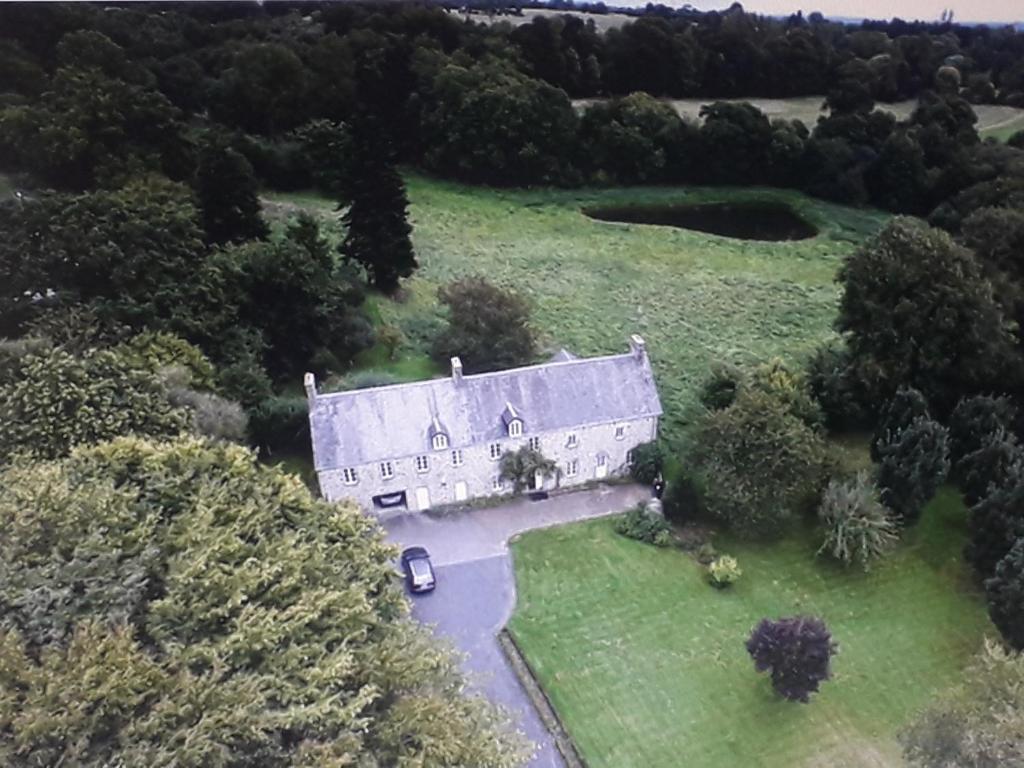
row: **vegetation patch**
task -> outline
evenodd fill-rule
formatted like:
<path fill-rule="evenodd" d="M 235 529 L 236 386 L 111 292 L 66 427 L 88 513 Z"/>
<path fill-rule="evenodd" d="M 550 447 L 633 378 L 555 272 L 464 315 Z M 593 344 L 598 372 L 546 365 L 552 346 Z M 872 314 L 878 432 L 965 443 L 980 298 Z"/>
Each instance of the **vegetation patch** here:
<path fill-rule="evenodd" d="M 603 221 L 670 226 L 744 240 L 769 241 L 784 241 L 801 240 L 817 236 L 818 230 L 785 204 L 769 202 L 738 202 L 732 203 L 712 203 L 692 205 L 633 205 L 618 207 L 594 207 L 583 210 L 588 217 Z"/>
<path fill-rule="evenodd" d="M 679 549 L 651 547 L 615 534 L 615 520 L 605 519 L 524 534 L 512 545 L 518 584 L 518 607 L 509 627 L 590 768 L 746 765 L 773 768 L 815 765 L 842 768 L 903 765 L 897 735 L 935 695 L 955 684 L 992 627 L 960 555 L 965 536 L 965 510 L 957 493 L 943 489 L 893 552 L 867 573 L 818 558 L 819 532 L 812 528 L 768 545 L 720 536 L 715 542 L 741 562 L 744 576 L 727 590 L 708 589 L 706 570 Z M 832 661 L 832 678 L 807 705 L 783 701 L 753 669 L 744 644 L 759 621 L 797 615 L 820 616 L 840 649 Z M 870 754 L 848 749 L 851 744 L 871 745 Z"/>

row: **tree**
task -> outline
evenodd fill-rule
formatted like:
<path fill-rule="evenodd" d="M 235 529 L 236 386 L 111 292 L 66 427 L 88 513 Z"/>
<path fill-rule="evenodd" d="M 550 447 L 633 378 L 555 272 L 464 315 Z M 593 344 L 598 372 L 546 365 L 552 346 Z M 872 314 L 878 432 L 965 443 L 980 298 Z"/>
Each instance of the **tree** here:
<path fill-rule="evenodd" d="M 950 456 L 955 468 L 968 455 L 978 450 L 994 435 L 1001 430 L 1006 431 L 1012 429 L 1017 416 L 1016 406 L 1005 396 L 978 395 L 960 400 L 949 418 Z M 959 473 L 955 471 L 954 476 L 960 478 Z"/>
<path fill-rule="evenodd" d="M 251 165 L 246 158 L 222 141 L 208 139 L 200 152 L 195 184 L 196 193 L 207 243 L 219 244 L 265 238 L 269 234 L 269 230 L 261 215 L 261 206 L 258 194 L 258 184 Z"/>
<path fill-rule="evenodd" d="M 310 168 L 311 178 L 317 189 L 327 196 L 339 201 L 349 201 L 350 169 L 353 162 L 352 137 L 346 124 L 321 119 L 310 122 L 295 130 L 294 136 L 300 143 Z"/>
<path fill-rule="evenodd" d="M 824 493 L 817 513 L 825 534 L 823 543 L 818 552 L 827 552 L 846 566 L 858 561 L 864 570 L 868 570 L 872 562 L 885 554 L 898 540 L 898 528 L 881 502 L 879 491 L 866 472 L 861 471 L 853 480 L 844 482 L 831 480 Z"/>
<path fill-rule="evenodd" d="M 538 475 L 544 478 L 555 476 L 558 470 L 554 461 L 546 458 L 538 451 L 528 446 L 523 446 L 515 451 L 506 451 L 502 456 L 500 462 L 500 477 L 502 481 L 511 482 L 515 493 L 520 493 L 524 490 L 533 487 L 535 480 Z"/>
<path fill-rule="evenodd" d="M 764 392 L 741 390 L 731 407 L 706 414 L 698 429 L 693 460 L 703 476 L 704 500 L 708 512 L 744 536 L 779 530 L 798 508 L 820 492 L 826 465 L 825 445 L 821 436 L 792 413 L 786 404 Z"/>
<path fill-rule="evenodd" d="M 702 107 L 699 114 L 704 120 L 700 131 L 701 147 L 708 161 L 705 166 L 708 181 L 721 184 L 748 184 L 766 180 L 766 171 L 769 166 L 769 156 L 772 139 L 772 129 L 769 120 L 759 109 L 748 103 L 716 102 Z"/>
<path fill-rule="evenodd" d="M 1017 539 L 1024 536 L 1024 460 L 1018 454 L 1010 464 L 1004 476 L 986 491 L 985 495 L 971 508 L 968 523 L 969 540 L 964 554 L 982 580 L 993 576 L 997 565 L 1008 553 Z"/>
<path fill-rule="evenodd" d="M 1024 766 L 1024 740 L 1020 737 L 1024 729 L 1024 655 L 1010 652 L 997 643 L 986 639 L 983 650 L 962 675 L 962 682 L 923 712 L 899 737 L 908 763 L 917 768 L 990 768 L 994 766 Z"/>
<path fill-rule="evenodd" d="M 1000 429 L 983 437 L 983 442 L 974 450 L 962 457 L 955 466 L 955 475 L 967 506 L 974 506 L 987 496 L 993 488 L 998 488 L 1005 484 L 1010 476 L 1012 466 L 1024 457 L 1015 434 Z"/>
<path fill-rule="evenodd" d="M 395 550 L 385 543 L 378 525 L 353 505 L 316 502 L 295 476 L 259 464 L 254 454 L 238 446 L 187 439 L 161 443 L 127 438 L 77 450 L 72 457 L 57 462 L 14 465 L 0 476 L 0 660 L 6 693 L 0 700 L 0 762 L 13 768 L 55 764 L 208 766 L 212 768 L 362 764 L 512 767 L 521 763 L 521 747 L 480 698 L 467 696 L 457 662 L 424 628 L 408 620 L 408 607 L 392 571 Z"/>
<path fill-rule="evenodd" d="M 903 525 L 911 525 L 917 521 L 924 507 L 932 498 L 949 473 L 948 444 L 948 432 L 941 424 L 926 417 L 918 417 L 906 428 L 896 433 L 879 447 L 880 460 L 877 482 L 882 491 L 882 502 L 895 513 Z"/>
<path fill-rule="evenodd" d="M 272 135 L 305 122 L 307 102 L 308 72 L 297 54 L 284 45 L 273 42 L 257 42 L 235 48 L 233 59 L 213 86 L 215 98 L 211 99 L 214 115 L 223 122 L 257 133 Z"/>
<path fill-rule="evenodd" d="M 941 417 L 948 413 L 960 398 L 1007 385 L 1015 375 L 1013 362 L 1016 337 L 994 298 L 992 289 L 970 252 L 955 244 L 948 235 L 910 219 L 898 218 L 889 223 L 878 236 L 846 260 L 838 275 L 844 289 L 836 328 L 846 335 L 854 364 L 876 399 L 886 399 L 901 386 L 918 388 Z"/>
<path fill-rule="evenodd" d="M 394 165 L 393 150 L 370 119 L 356 123 L 353 135 L 353 163 L 350 182 L 351 202 L 343 218 L 347 231 L 341 250 L 347 260 L 364 268 L 372 284 L 380 291 L 390 294 L 397 290 L 401 278 L 409 277 L 418 266 L 410 237 L 412 229 L 407 219 L 408 201 L 403 180 Z"/>
<path fill-rule="evenodd" d="M 166 389 L 154 374 L 133 368 L 112 351 L 90 351 L 78 358 L 58 348 L 26 355 L 19 360 L 9 380 L 0 383 L 0 417 L 4 425 L 0 439 L 0 462 L 19 452 L 43 458 L 61 457 L 77 446 L 129 434 L 160 436 L 174 435 L 184 430 L 188 422 L 186 412 L 170 405 Z"/>
<path fill-rule="evenodd" d="M 1020 536 L 1009 551 L 997 564 L 993 576 L 985 581 L 985 587 L 990 617 L 1006 641 L 1018 651 L 1024 650 L 1024 536 Z"/>
<path fill-rule="evenodd" d="M 831 677 L 830 658 L 838 649 L 823 621 L 814 617 L 798 617 L 775 620 L 764 619 L 754 628 L 746 644 L 747 651 L 753 658 L 757 672 L 770 672 L 774 690 L 786 699 L 807 703 L 811 694 L 817 692 L 821 682 Z"/>
<path fill-rule="evenodd" d="M 871 442 L 871 457 L 874 462 L 881 461 L 881 447 L 899 438 L 899 433 L 906 429 L 918 418 L 929 417 L 928 405 L 920 391 L 911 387 L 900 387 L 881 411 Z"/>
<path fill-rule="evenodd" d="M 652 484 L 662 472 L 665 459 L 665 452 L 660 444 L 652 441 L 635 446 L 632 450 L 629 465 L 629 471 L 634 480 L 645 485 Z"/>
<path fill-rule="evenodd" d="M 467 374 L 505 369 L 527 364 L 533 361 L 537 351 L 536 339 L 530 324 L 530 309 L 525 299 L 517 293 L 499 288 L 480 276 L 460 279 L 438 289 L 439 299 L 449 310 L 448 325 L 435 340 L 433 350 L 435 359 L 446 364 L 451 357 L 458 356 Z"/>

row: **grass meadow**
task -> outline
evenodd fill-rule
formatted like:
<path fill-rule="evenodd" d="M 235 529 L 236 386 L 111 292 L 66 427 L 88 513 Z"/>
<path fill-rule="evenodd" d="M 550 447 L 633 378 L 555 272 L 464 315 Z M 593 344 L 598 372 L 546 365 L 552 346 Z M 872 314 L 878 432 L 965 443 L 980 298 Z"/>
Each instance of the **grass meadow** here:
<path fill-rule="evenodd" d="M 879 768 L 903 765 L 895 734 L 936 693 L 953 684 L 987 630 L 994 634 L 961 560 L 965 514 L 959 496 L 948 490 L 941 492 L 895 552 L 869 573 L 845 569 L 815 556 L 819 541 L 811 528 L 776 542 L 748 543 L 717 536 L 716 549 L 737 556 L 744 574 L 731 590 L 717 591 L 705 582 L 703 570 L 691 556 L 676 549 L 658 549 L 614 534 L 610 518 L 525 534 L 512 544 L 518 587 L 518 607 L 509 625 L 590 768 L 716 768 L 723 766 L 770 768 Z M 833 677 L 806 706 L 776 698 L 766 675 L 757 674 L 743 645 L 752 627 L 761 619 L 804 613 L 823 617 L 841 648 L 833 663 Z"/>
<path fill-rule="evenodd" d="M 667 187 L 575 190 L 498 190 L 466 186 L 415 175 L 407 177 L 414 245 L 421 265 L 398 301 L 373 295 L 369 308 L 374 319 L 401 327 L 406 340 L 393 362 L 379 349 L 370 350 L 359 360 L 361 367 L 392 372 L 402 378 L 419 378 L 440 372 L 424 355 L 444 321 L 436 290 L 459 276 L 480 275 L 525 294 L 533 305 L 534 321 L 547 353 L 564 346 L 580 356 L 624 352 L 631 332 L 646 336 L 665 410 L 664 433 L 678 445 L 695 415 L 696 393 L 712 361 L 752 362 L 777 356 L 799 360 L 830 336 L 840 290 L 833 279 L 842 259 L 883 225 L 886 214 L 833 205 L 787 190 Z M 793 242 L 744 241 L 668 227 L 598 222 L 580 212 L 587 205 L 725 201 L 784 200 L 821 230 L 817 238 Z M 302 207 L 320 216 L 335 239 L 340 234 L 333 202 L 310 194 L 270 194 L 267 200 L 268 214 L 279 219 Z"/>

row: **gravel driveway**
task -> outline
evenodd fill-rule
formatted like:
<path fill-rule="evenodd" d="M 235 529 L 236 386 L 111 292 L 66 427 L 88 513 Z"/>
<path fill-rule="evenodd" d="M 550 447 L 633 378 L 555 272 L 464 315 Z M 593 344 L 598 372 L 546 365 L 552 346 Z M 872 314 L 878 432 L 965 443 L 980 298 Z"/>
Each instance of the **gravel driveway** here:
<path fill-rule="evenodd" d="M 618 485 L 565 494 L 535 502 L 521 498 L 497 507 L 447 514 L 403 513 L 381 519 L 389 540 L 401 546 L 425 546 L 431 554 L 437 577 L 437 589 L 432 594 L 413 596 L 413 616 L 432 626 L 466 655 L 464 667 L 474 683 L 491 701 L 504 707 L 517 720 L 516 724 L 538 748 L 530 765 L 534 768 L 562 768 L 564 762 L 507 660 L 495 637 L 514 611 L 516 598 L 514 575 L 506 541 L 516 533 L 596 517 L 624 510 L 649 496 L 649 489 L 634 485 Z"/>

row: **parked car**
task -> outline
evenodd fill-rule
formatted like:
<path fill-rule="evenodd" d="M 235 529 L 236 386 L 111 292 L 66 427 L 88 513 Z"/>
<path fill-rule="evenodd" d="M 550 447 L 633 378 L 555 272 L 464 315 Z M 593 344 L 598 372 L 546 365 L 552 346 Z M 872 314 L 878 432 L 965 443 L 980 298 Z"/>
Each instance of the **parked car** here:
<path fill-rule="evenodd" d="M 411 547 L 404 550 L 401 555 L 401 563 L 409 589 L 415 593 L 432 591 L 436 585 L 436 580 L 429 554 L 424 547 Z"/>

